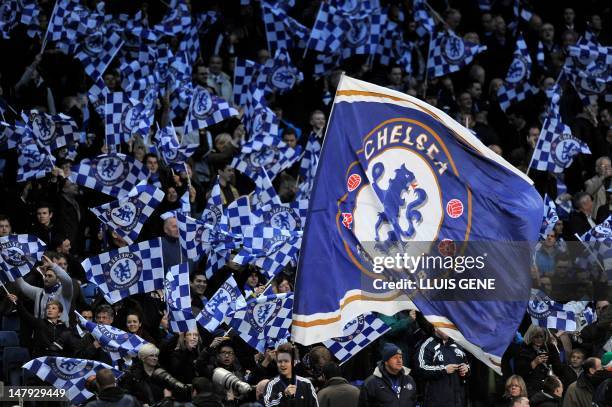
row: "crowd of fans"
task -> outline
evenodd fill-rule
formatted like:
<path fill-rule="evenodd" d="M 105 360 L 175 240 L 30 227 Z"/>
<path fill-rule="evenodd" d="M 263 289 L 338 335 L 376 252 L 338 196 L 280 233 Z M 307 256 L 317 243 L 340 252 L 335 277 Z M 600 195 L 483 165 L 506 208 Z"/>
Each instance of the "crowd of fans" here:
<path fill-rule="evenodd" d="M 131 296 L 110 306 L 85 275 L 81 262 L 84 258 L 127 245 L 116 233 L 107 231 L 87 209 L 111 201 L 110 197 L 76 185 L 66 179 L 73 164 L 106 152 L 103 120 L 91 109 L 84 143 L 79 144 L 76 158 L 58 149 L 56 167 L 45 178 L 16 184 L 17 151 L 0 151 L 0 236 L 28 232 L 46 243 L 48 251 L 37 269 L 0 291 L 3 330 L 18 330 L 21 346 L 28 348 L 31 356 L 67 356 L 113 363 L 93 337 L 78 330 L 73 310 L 95 323 L 112 325 L 149 341 L 117 381 L 110 371 L 100 371 L 91 386 L 98 398 L 89 405 L 191 405 L 402 406 L 577 406 L 612 406 L 612 306 L 607 274 L 600 273 L 570 297 L 558 298 L 582 276 L 566 250 L 567 244 L 610 215 L 612 208 L 612 115 L 606 102 L 584 106 L 569 83 L 564 85 L 560 112 L 575 136 L 587 143 L 592 155 L 580 155 L 565 172 L 566 192 L 560 193 L 554 176 L 531 169 L 529 173 L 541 193 L 573 204 L 573 210 L 539 246 L 532 271 L 534 285 L 558 300 L 591 300 L 598 318 L 575 333 L 537 327 L 526 317 L 504 357 L 500 377 L 413 310 L 382 317 L 392 330 L 340 367 L 325 346 L 284 345 L 258 354 L 225 326 L 212 333 L 203 329 L 174 335 L 169 329 L 163 295 L 159 292 Z M 545 63 L 534 67 L 532 81 L 543 91 L 503 112 L 497 101 L 497 90 L 503 81 L 515 47 L 513 0 L 492 1 L 491 12 L 481 12 L 476 1 L 430 1 L 443 20 L 437 23 L 489 48 L 462 71 L 442 78 L 426 78 L 427 42 L 419 44 L 410 1 L 381 1 L 391 20 L 399 22 L 406 40 L 417 42 L 412 55 L 412 73 L 398 66 L 383 66 L 365 57 L 353 57 L 322 78 L 313 76 L 314 53 L 291 49 L 292 61 L 304 74 L 305 79 L 286 95 L 273 95 L 267 100 L 280 120 L 281 137 L 290 146 L 305 145 L 311 131 L 323 138 L 333 93 L 342 72 L 420 98 L 441 109 L 472 130 L 481 141 L 525 172 L 540 131 L 547 102 L 544 90 L 556 82 L 569 46 L 588 29 L 603 46 L 610 45 L 610 3 L 601 1 L 566 2 L 539 1 L 526 4 L 534 13 L 529 22 L 518 22 L 534 59 L 538 41 L 544 44 Z M 234 118 L 199 132 L 199 147 L 181 174 L 166 168 L 158 155 L 149 152 L 150 141 L 135 137 L 118 149 L 145 163 L 154 181 L 160 181 L 166 196 L 144 227 L 138 240 L 162 236 L 165 268 L 182 262 L 175 217 L 161 221 L 160 214 L 179 207 L 179 197 L 188 190 L 193 216 L 201 215 L 214 182 L 219 178 L 224 206 L 254 189 L 253 183 L 229 165 L 247 136 L 241 120 Z M 0 45 L 4 60 L 0 67 L 0 94 L 13 109 L 67 114 L 81 124 L 91 82 L 77 61 L 48 45 L 42 55 L 40 37 L 30 38 L 20 25 Z M 193 82 L 232 102 L 234 57 L 248 58 L 263 63 L 269 58 L 258 1 L 243 6 L 237 1 L 216 1 L 190 5 L 195 10 L 215 10 L 218 20 L 200 36 L 201 58 L 193 67 Z M 209 280 L 204 277 L 205 259 L 192 265 L 190 285 L 194 316 L 229 275 L 233 275 L 248 299 L 260 294 L 268 283 L 256 267 L 229 263 Z M 246 400 L 211 381 L 215 367 L 222 367 L 256 388 Z M 165 12 L 164 2 L 107 2 L 106 13 L 143 11 L 152 22 Z M 274 185 L 283 202 L 293 201 L 299 184 L 297 168 L 292 167 L 275 178 Z M 289 13 L 305 25 L 311 27 L 321 2 L 299 0 Z M 292 292 L 295 271 L 290 265 L 272 283 L 274 292 Z M 102 77 L 110 91 L 121 91 L 119 66 L 113 62 Z M 156 119 L 162 120 L 168 102 L 160 97 Z M 39 0 L 44 15 L 49 16 L 55 2 Z M 11 122 L 19 117 L 6 109 L 5 120 Z M 35 377 L 22 384 L 42 385 Z"/>

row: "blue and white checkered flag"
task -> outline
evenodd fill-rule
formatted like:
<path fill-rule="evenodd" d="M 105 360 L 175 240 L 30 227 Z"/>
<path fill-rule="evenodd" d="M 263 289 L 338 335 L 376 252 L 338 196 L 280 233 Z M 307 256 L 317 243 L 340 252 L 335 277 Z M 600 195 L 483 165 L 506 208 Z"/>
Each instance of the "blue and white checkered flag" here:
<path fill-rule="evenodd" d="M 203 221 L 197 220 L 178 212 L 176 215 L 179 232 L 179 239 L 181 246 L 190 259 L 198 259 L 213 250 L 230 250 L 236 248 L 239 242 L 234 235 L 220 229 L 207 224 Z"/>
<path fill-rule="evenodd" d="M 242 265 L 253 264 L 261 268 L 264 275 L 271 279 L 282 271 L 287 264 L 296 262 L 301 242 L 302 232 L 296 229 L 292 230 L 269 226 L 271 222 L 279 219 L 284 222 L 283 226 L 290 226 L 300 221 L 299 216 L 295 216 L 293 208 L 275 207 L 278 212 L 269 217 L 264 224 L 259 224 L 252 226 L 243 227 L 242 247 L 238 254 L 233 258 L 234 262 Z"/>
<path fill-rule="evenodd" d="M 50 384 L 57 389 L 64 389 L 66 392 L 66 396 L 70 401 L 72 405 L 80 405 L 84 403 L 95 395 L 86 389 L 86 383 L 87 379 L 101 369 L 111 369 L 117 379 L 123 373 L 106 364 L 96 361 L 81 359 L 45 356 L 34 359 L 23 365 L 23 369 L 30 371 L 44 381 Z"/>
<path fill-rule="evenodd" d="M 78 318 L 78 322 L 81 327 L 92 335 L 94 338 L 109 355 L 114 363 L 124 357 L 131 358 L 136 357 L 140 348 L 148 342 L 137 335 L 123 331 L 110 325 L 99 324 L 89 321 L 75 311 Z"/>
<path fill-rule="evenodd" d="M 602 259 L 605 270 L 612 270 L 612 214 L 607 219 L 602 222 L 583 234 L 580 238 L 582 242 L 588 249 L 591 254 Z"/>
<path fill-rule="evenodd" d="M 197 329 L 196 322 L 191 310 L 191 302 L 189 274 L 189 267 L 188 263 L 183 263 L 171 267 L 166 275 L 164 286 L 164 291 L 167 307 L 170 330 L 175 333 L 195 331 Z"/>
<path fill-rule="evenodd" d="M 86 259 L 81 264 L 86 272 L 87 279 L 96 284 L 104 294 L 105 299 L 112 304 L 133 294 L 146 293 L 163 288 L 164 269 L 160 237 L 151 240 L 127 246 Z"/>
<path fill-rule="evenodd" d="M 3 151 L 15 148 L 17 147 L 19 141 L 21 140 L 25 133 L 25 129 L 23 127 L 7 123 L 3 121 L 0 121 L 0 151 Z"/>
<path fill-rule="evenodd" d="M 33 235 L 25 234 L 19 234 L 17 235 L 11 234 L 6 236 L 0 237 L 0 269 L 3 273 L 3 280 L 12 282 L 19 277 L 23 277 L 28 274 L 36 262 L 41 259 L 46 247 L 45 243 Z"/>
<path fill-rule="evenodd" d="M 292 319 L 293 294 L 289 293 L 276 295 L 266 296 L 260 296 L 247 302 L 245 307 L 237 309 L 228 324 L 237 332 L 241 338 L 251 346 L 261 352 L 265 352 L 266 340 L 274 340 L 288 337 Z"/>
<path fill-rule="evenodd" d="M 3 2 L 0 6 L 0 33 L 3 39 L 10 39 L 10 33 L 18 24 L 20 19 L 19 14 L 20 8 L 19 4 L 17 0 L 9 0 Z"/>
<path fill-rule="evenodd" d="M 569 55 L 566 59 L 563 69 L 574 86 L 579 96 L 585 105 L 589 105 L 595 103 L 599 95 L 606 94 L 612 78 L 612 47 L 603 47 L 582 37 L 575 45 L 567 46 Z"/>
<path fill-rule="evenodd" d="M 546 194 L 544 198 L 544 209 L 543 222 L 540 231 L 540 239 L 545 240 L 548 235 L 553 231 L 555 225 L 559 220 L 556 210 L 556 206 L 553 200 Z"/>
<path fill-rule="evenodd" d="M 261 65 L 253 61 L 237 57 L 235 61 L 233 88 L 233 101 L 236 105 L 243 106 L 247 104 L 247 98 L 254 81 L 254 79 L 261 68 Z"/>
<path fill-rule="evenodd" d="M 201 220 L 213 227 L 228 231 L 228 221 L 226 212 L 223 206 L 223 199 L 221 193 L 221 188 L 218 177 L 217 177 L 216 181 L 212 188 L 211 193 L 205 208 L 202 213 Z"/>
<path fill-rule="evenodd" d="M 75 141 L 79 141 L 81 137 L 81 132 L 79 132 L 76 122 L 68 116 L 64 114 L 60 114 L 52 115 L 39 112 L 35 110 L 31 110 L 28 115 L 22 114 L 27 128 L 32 134 L 39 146 L 50 150 L 54 150 L 65 146 Z"/>
<path fill-rule="evenodd" d="M 322 2 L 308 40 L 307 47 L 320 52 L 330 53 L 334 53 L 341 48 L 344 35 L 342 23 L 344 19 L 340 9 L 334 7 L 327 2 Z"/>
<path fill-rule="evenodd" d="M 107 96 L 110 92 L 106 86 L 102 78 L 98 78 L 91 87 L 88 92 L 88 97 L 89 101 L 94 108 L 94 109 L 100 117 L 104 117 L 105 113 L 105 109 Z"/>
<path fill-rule="evenodd" d="M 413 12 L 414 20 L 416 24 L 416 31 L 419 37 L 425 37 L 433 34 L 435 26 L 435 22 L 428 9 L 425 0 L 414 0 L 413 5 Z"/>
<path fill-rule="evenodd" d="M 176 0 L 171 2 L 167 12 L 162 19 L 160 23 L 155 25 L 153 29 L 159 36 L 169 36 L 174 37 L 187 31 L 191 26 L 191 14 L 189 10 L 189 7 L 184 0 Z"/>
<path fill-rule="evenodd" d="M 180 145 L 174 128 L 171 124 L 158 130 L 155 137 L 157 149 L 165 163 L 176 171 L 184 171 L 184 165 L 187 160 L 195 151 L 199 146 L 199 144 Z"/>
<path fill-rule="evenodd" d="M 561 173 L 572 164 L 574 157 L 580 153 L 585 154 L 591 154 L 588 145 L 571 134 L 571 129 L 557 118 L 548 115 L 544 122 L 531 160 L 530 167 L 543 171 L 551 171 L 555 173 Z"/>
<path fill-rule="evenodd" d="M 179 45 L 179 52 L 183 52 L 187 57 L 188 62 L 191 64 L 195 64 L 200 57 L 200 46 L 198 30 L 197 26 L 195 24 L 191 24 L 188 30 L 185 31 L 183 38 Z"/>
<path fill-rule="evenodd" d="M 233 276 L 230 275 L 205 305 L 201 312 L 196 317 L 196 321 L 208 331 L 212 333 L 222 323 L 230 318 L 238 308 L 242 308 L 246 306 L 246 301 L 239 288 Z"/>
<path fill-rule="evenodd" d="M 100 30 L 88 35 L 79 46 L 74 58 L 81 61 L 85 71 L 94 81 L 101 77 L 123 44 L 120 36 L 112 31 L 109 36 L 106 32 Z"/>
<path fill-rule="evenodd" d="M 450 30 L 448 32 L 442 31 L 430 42 L 428 62 L 427 67 L 429 76 L 433 78 L 456 72 L 471 63 L 476 55 L 486 50 L 488 47 L 466 42 Z"/>
<path fill-rule="evenodd" d="M 267 172 L 269 177 L 273 179 L 283 170 L 294 164 L 300 157 L 301 147 L 292 148 L 276 137 L 270 136 L 258 136 L 243 144 L 240 155 L 234 158 L 231 165 L 238 170 L 250 178 L 256 180 L 259 172 L 263 169 Z"/>
<path fill-rule="evenodd" d="M 259 209 L 267 205 L 273 205 L 277 206 L 282 204 L 281 200 L 276 191 L 266 171 L 263 169 L 259 171 L 255 180 L 255 190 L 251 197 L 250 203 L 253 208 Z"/>
<path fill-rule="evenodd" d="M 506 77 L 504 82 L 497 92 L 498 99 L 502 110 L 506 111 L 511 104 L 520 102 L 530 96 L 534 95 L 539 92 L 538 88 L 534 86 L 529 82 L 531 74 L 532 61 L 526 44 L 521 34 L 518 35 L 516 47 L 514 54 L 514 58 L 508 69 Z"/>
<path fill-rule="evenodd" d="M 107 95 L 105 109 L 105 124 L 106 144 L 113 152 L 123 142 L 127 142 L 133 134 L 137 134 L 146 137 L 152 123 L 152 119 L 147 108 L 143 103 L 137 102 L 132 102 L 124 92 L 109 92 Z"/>
<path fill-rule="evenodd" d="M 18 167 L 16 181 L 19 182 L 23 182 L 32 179 L 37 179 L 45 177 L 47 173 L 53 169 L 55 162 L 55 157 L 45 148 L 40 147 L 34 140 L 31 132 L 27 131 L 25 137 L 18 146 L 19 155 L 18 158 Z"/>
<path fill-rule="evenodd" d="M 546 68 L 545 63 L 545 59 L 544 46 L 542 42 L 538 41 L 536 56 L 536 61 L 538 65 L 544 68 Z"/>
<path fill-rule="evenodd" d="M 96 190 L 108 195 L 119 198 L 128 195 L 131 190 L 141 181 L 147 179 L 149 175 L 148 169 L 140 162 L 129 156 L 117 153 L 111 154 L 101 155 L 93 159 L 84 159 L 78 164 L 72 167 L 69 179 L 76 184 Z"/>
<path fill-rule="evenodd" d="M 267 92 L 277 92 L 281 94 L 286 93 L 294 87 L 296 83 L 303 81 L 303 75 L 296 67 L 291 64 L 291 60 L 289 54 L 286 49 L 278 49 L 275 54 L 274 58 L 267 61 L 265 65 L 261 66 L 257 80 L 257 86 Z"/>
<path fill-rule="evenodd" d="M 308 198 L 314 185 L 315 177 L 321 149 L 320 137 L 315 132 L 311 132 L 305 147 L 304 153 L 300 163 L 300 174 L 304 180 L 304 193 Z"/>
<path fill-rule="evenodd" d="M 238 111 L 232 107 L 224 99 L 211 94 L 208 90 L 198 85 L 194 90 L 189 109 L 185 123 L 185 132 L 186 134 L 199 129 L 212 126 L 225 120 L 233 116 L 238 116 Z"/>
<path fill-rule="evenodd" d="M 281 7 L 277 4 L 273 4 L 268 0 L 261 0 L 261 6 L 268 47 L 268 49 L 271 53 L 280 49 L 291 49 L 297 47 L 304 48 L 310 34 L 310 30 L 306 27 L 288 15 L 286 10 Z"/>
<path fill-rule="evenodd" d="M 164 198 L 164 191 L 153 186 L 145 184 L 138 184 L 130 193 L 127 197 L 96 207 L 90 209 L 99 220 L 125 240 L 129 245 L 136 241 L 141 230 L 144 224 Z"/>
<path fill-rule="evenodd" d="M 276 137 L 278 133 L 279 120 L 275 113 L 266 105 L 263 89 L 256 87 L 251 87 L 247 95 L 243 117 L 246 131 L 248 135 L 252 138 L 260 136 L 272 136 Z"/>
<path fill-rule="evenodd" d="M 227 215 L 229 227 L 230 230 L 235 233 L 242 233 L 243 228 L 247 227 L 254 224 L 253 217 L 254 215 L 252 214 L 248 196 L 242 196 L 228 204 L 227 209 Z"/>
<path fill-rule="evenodd" d="M 576 320 L 577 316 L 573 307 L 566 307 L 565 305 L 552 300 L 543 292 L 536 289 L 532 289 L 527 311 L 531 317 L 532 323 L 538 326 L 550 329 L 554 329 L 571 332 L 576 330 Z"/>
<path fill-rule="evenodd" d="M 347 361 L 378 338 L 391 329 L 379 318 L 375 314 L 369 313 L 355 318 L 344 326 L 342 337 L 337 337 L 323 342 L 323 345 L 327 347 L 342 364 Z"/>

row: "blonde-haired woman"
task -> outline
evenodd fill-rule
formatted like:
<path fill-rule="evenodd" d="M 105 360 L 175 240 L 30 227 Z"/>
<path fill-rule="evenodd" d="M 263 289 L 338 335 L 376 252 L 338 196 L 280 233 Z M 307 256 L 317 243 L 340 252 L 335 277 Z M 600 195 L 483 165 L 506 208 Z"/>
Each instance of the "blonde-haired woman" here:
<path fill-rule="evenodd" d="M 494 405 L 497 407 L 504 407 L 509 405 L 511 400 L 516 397 L 527 397 L 528 394 L 525 382 L 521 376 L 515 374 L 509 377 L 506 381 L 504 389 L 504 393 L 497 403 Z"/>
<path fill-rule="evenodd" d="M 180 333 L 175 350 L 171 354 L 169 359 L 168 370 L 170 374 L 183 383 L 191 383 L 193 378 L 197 376 L 195 369 L 195 363 L 201 350 L 201 339 L 197 329 L 184 333 Z"/>
<path fill-rule="evenodd" d="M 560 365 L 560 360 L 555 338 L 550 333 L 548 329 L 531 324 L 524 336 L 524 342 L 521 346 L 516 361 L 516 373 L 520 375 L 525 381 L 529 397 L 541 390 L 542 381 L 550 375 L 552 375 L 554 369 L 559 369 Z"/>

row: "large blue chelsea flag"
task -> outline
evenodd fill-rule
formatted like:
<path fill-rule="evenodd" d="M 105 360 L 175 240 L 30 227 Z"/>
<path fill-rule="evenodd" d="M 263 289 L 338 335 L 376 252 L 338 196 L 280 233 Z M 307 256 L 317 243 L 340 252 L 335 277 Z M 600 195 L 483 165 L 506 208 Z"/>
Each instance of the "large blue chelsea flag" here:
<path fill-rule="evenodd" d="M 529 299 L 531 254 L 537 241 L 543 213 L 543 203 L 528 177 L 486 147 L 468 130 L 438 109 L 405 94 L 343 76 L 337 91 L 310 201 L 310 215 L 305 228 L 297 275 L 292 335 L 297 342 L 308 345 L 343 335 L 343 326 L 368 311 L 392 315 L 401 310 L 418 308 L 436 328 L 449 335 L 486 364 L 499 372 L 501 357 L 522 319 Z M 481 284 L 478 289 L 467 287 L 476 282 Z M 494 288 L 484 279 L 494 279 Z"/>

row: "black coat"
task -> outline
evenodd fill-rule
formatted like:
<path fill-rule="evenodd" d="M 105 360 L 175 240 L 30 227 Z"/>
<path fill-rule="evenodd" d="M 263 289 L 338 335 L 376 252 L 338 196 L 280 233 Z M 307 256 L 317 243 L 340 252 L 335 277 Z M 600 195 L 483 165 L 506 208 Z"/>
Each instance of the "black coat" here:
<path fill-rule="evenodd" d="M 120 387 L 126 390 L 126 392 L 136 397 L 141 403 L 152 405 L 163 399 L 163 385 L 156 383 L 148 376 L 144 370 L 143 363 L 139 360 L 134 360 L 133 364 L 130 368 L 120 379 Z"/>
<path fill-rule="evenodd" d="M 128 394 L 122 389 L 118 387 L 110 387 L 104 389 L 98 394 L 97 399 L 86 404 L 86 407 L 138 407 L 142 404 L 133 396 Z"/>
<path fill-rule="evenodd" d="M 532 396 L 530 399 L 530 407 L 561 407 L 561 403 L 562 399 L 556 396 L 547 394 L 541 391 Z"/>
<path fill-rule="evenodd" d="M 410 407 L 415 406 L 416 398 L 416 384 L 413 378 L 409 374 L 410 370 L 404 367 L 402 371 L 396 379 L 400 379 L 398 383 L 400 391 L 399 395 L 393 390 L 391 377 L 385 369 L 383 362 L 379 362 L 372 375 L 367 378 L 364 383 L 361 390 L 359 400 L 359 407 L 388 407 L 392 406 L 403 407 Z"/>
<path fill-rule="evenodd" d="M 536 350 L 531 346 L 524 344 L 520 348 L 519 354 L 516 360 L 516 373 L 522 377 L 526 384 L 528 394 L 531 396 L 540 391 L 541 387 L 542 381 L 548 377 L 549 373 L 549 368 L 552 368 L 555 372 L 560 370 L 560 364 L 559 355 L 554 347 L 549 347 L 548 353 L 549 357 L 545 367 L 544 364 L 540 364 L 534 369 L 531 368 L 531 363 L 538 355 Z"/>
<path fill-rule="evenodd" d="M 267 385 L 264 392 L 264 403 L 266 407 L 276 406 L 281 407 L 313 407 L 318 406 L 318 399 L 313 385 L 309 380 L 296 375 L 295 378 L 295 384 L 297 388 L 294 397 L 288 397 L 284 395 L 284 391 L 289 384 L 279 376 L 272 379 Z"/>

